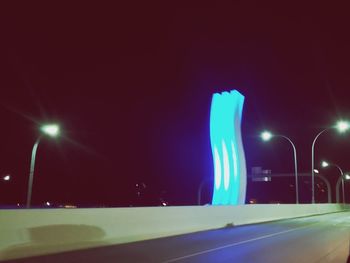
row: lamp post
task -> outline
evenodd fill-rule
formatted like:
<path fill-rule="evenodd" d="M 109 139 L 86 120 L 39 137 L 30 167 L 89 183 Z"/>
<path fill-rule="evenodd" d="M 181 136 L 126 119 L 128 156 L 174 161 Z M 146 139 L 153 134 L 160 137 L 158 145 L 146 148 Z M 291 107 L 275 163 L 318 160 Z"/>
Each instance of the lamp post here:
<path fill-rule="evenodd" d="M 42 137 L 42 135 L 40 135 L 33 146 L 31 158 L 30 169 L 28 185 L 27 199 L 26 206 L 28 208 L 30 208 L 32 192 L 33 179 L 34 175 L 34 171 L 36 154 L 38 146 Z M 59 126 L 56 124 L 45 124 L 47 125 L 42 125 L 40 129 L 43 134 L 52 137 L 56 137 L 59 135 L 60 131 Z"/>
<path fill-rule="evenodd" d="M 344 173 L 343 179 L 342 177 L 344 183 L 343 186 L 343 201 L 344 205 L 346 203 L 345 200 L 346 202 L 345 197 L 345 187 L 344 189 L 345 182 L 350 180 L 350 174 L 346 173 L 345 175 Z M 339 189 L 338 191 L 339 194 Z M 339 188 L 339 186 L 337 187 Z"/>
<path fill-rule="evenodd" d="M 202 193 L 203 188 L 206 183 L 213 180 L 213 178 L 204 178 L 201 182 L 198 188 L 197 193 L 197 204 L 200 205 L 201 205 Z"/>
<path fill-rule="evenodd" d="M 328 199 L 328 203 L 331 203 L 332 202 L 331 198 L 332 194 L 331 187 L 330 183 L 328 179 L 322 175 L 320 173 L 317 169 L 314 169 L 314 173 L 316 173 L 319 178 L 324 181 L 325 185 L 326 183 L 327 193 Z"/>
<path fill-rule="evenodd" d="M 295 178 L 296 194 L 295 192 L 296 198 L 296 204 L 299 204 L 299 199 L 298 180 L 297 163 L 297 159 L 296 148 L 293 142 L 287 137 L 283 135 L 276 134 L 272 134 L 272 133 L 268 131 L 265 131 L 261 133 L 261 137 L 263 141 L 268 141 L 273 137 L 280 137 L 286 139 L 292 145 L 294 157 L 294 162 Z"/>
<path fill-rule="evenodd" d="M 315 137 L 312 144 L 312 150 L 311 148 L 312 153 L 311 154 L 312 164 L 311 168 L 312 186 L 312 202 L 314 205 L 315 201 L 315 196 L 314 177 L 314 171 L 315 167 L 314 166 L 314 149 L 316 141 L 321 134 L 331 129 L 336 129 L 341 133 L 343 133 L 350 128 L 349 123 L 345 121 L 338 121 L 336 125 L 331 127 L 329 127 L 319 132 Z"/>
<path fill-rule="evenodd" d="M 344 183 L 344 174 L 342 169 L 337 164 L 331 163 L 331 164 L 325 161 L 322 161 L 321 165 L 324 169 L 325 168 L 329 166 L 333 166 L 335 167 L 339 170 L 340 174 L 340 175 L 337 181 L 336 186 L 336 202 L 339 203 L 339 185 L 341 181 L 342 187 L 342 195 L 343 203 L 345 203 Z"/>

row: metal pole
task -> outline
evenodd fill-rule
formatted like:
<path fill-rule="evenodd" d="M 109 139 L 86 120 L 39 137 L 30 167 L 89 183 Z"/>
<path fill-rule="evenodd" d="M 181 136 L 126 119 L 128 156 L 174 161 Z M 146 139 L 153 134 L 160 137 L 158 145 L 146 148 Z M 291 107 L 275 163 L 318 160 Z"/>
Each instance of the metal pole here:
<path fill-rule="evenodd" d="M 340 179 L 341 177 L 342 191 L 342 200 L 344 204 L 345 202 L 344 187 L 344 177 L 342 169 L 337 165 L 335 163 L 334 166 L 336 166 L 339 170 L 341 174 L 341 175 Z"/>
<path fill-rule="evenodd" d="M 202 191 L 205 184 L 207 182 L 210 180 L 212 180 L 212 178 L 204 178 L 201 182 L 198 189 L 197 194 L 197 204 L 200 205 L 201 205 L 201 203 Z"/>
<path fill-rule="evenodd" d="M 340 190 L 341 177 L 339 177 L 336 183 L 336 203 L 340 203 L 340 198 L 339 194 Z"/>
<path fill-rule="evenodd" d="M 337 196 L 337 202 L 338 204 L 340 200 L 339 199 L 339 180 L 341 180 L 342 185 L 342 189 L 343 193 L 342 191 L 343 202 L 344 204 L 344 188 L 343 173 L 342 169 L 336 164 L 330 164 L 336 167 L 340 172 L 341 175 L 338 180 L 336 187 L 337 189 L 336 188 Z"/>
<path fill-rule="evenodd" d="M 343 204 L 345 204 L 345 197 L 344 182 L 344 178 L 342 175 L 342 190 Z"/>
<path fill-rule="evenodd" d="M 201 205 L 201 194 L 204 183 L 206 180 L 202 180 L 198 189 L 197 196 L 197 204 L 200 205 Z"/>
<path fill-rule="evenodd" d="M 290 142 L 292 146 L 294 155 L 294 163 L 295 177 L 296 197 L 296 204 L 299 204 L 299 195 L 298 184 L 298 180 L 297 163 L 297 157 L 296 148 L 293 142 L 287 137 L 283 135 L 276 135 L 284 138 Z"/>
<path fill-rule="evenodd" d="M 33 179 L 34 173 L 35 161 L 36 153 L 41 137 L 39 137 L 35 143 L 32 150 L 31 160 L 29 178 L 28 187 L 27 198 L 26 207 L 29 208 L 30 208 L 32 192 Z"/>
<path fill-rule="evenodd" d="M 327 189 L 328 203 L 332 203 L 332 198 L 331 200 L 332 193 L 331 186 L 327 178 L 320 174 L 318 174 L 317 177 L 318 177 L 324 181 L 326 185 Z"/>
<path fill-rule="evenodd" d="M 315 193 L 314 180 L 315 182 L 314 177 L 314 149 L 315 143 L 318 137 L 324 132 L 330 128 L 327 128 L 323 130 L 317 134 L 313 141 L 312 146 L 312 165 L 311 169 L 312 183 L 312 199 L 311 201 L 313 205 L 315 202 Z"/>

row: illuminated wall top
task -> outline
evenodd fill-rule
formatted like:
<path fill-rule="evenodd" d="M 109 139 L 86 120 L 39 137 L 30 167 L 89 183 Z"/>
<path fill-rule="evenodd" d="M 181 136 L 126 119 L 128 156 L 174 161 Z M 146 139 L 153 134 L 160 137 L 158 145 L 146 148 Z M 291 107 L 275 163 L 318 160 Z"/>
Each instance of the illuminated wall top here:
<path fill-rule="evenodd" d="M 214 167 L 214 179 L 212 205 L 236 205 L 245 203 L 246 185 L 246 166 L 243 146 L 241 134 L 241 124 L 244 96 L 235 89 L 229 92 L 215 93 L 212 98 L 210 117 L 210 136 Z"/>

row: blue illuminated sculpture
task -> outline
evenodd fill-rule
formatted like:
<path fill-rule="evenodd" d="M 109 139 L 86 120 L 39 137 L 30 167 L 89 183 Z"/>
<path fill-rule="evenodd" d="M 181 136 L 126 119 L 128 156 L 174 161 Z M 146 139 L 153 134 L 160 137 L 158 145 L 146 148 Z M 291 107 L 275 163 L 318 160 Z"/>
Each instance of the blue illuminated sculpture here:
<path fill-rule="evenodd" d="M 242 112 L 244 100 L 244 96 L 235 90 L 228 92 L 216 93 L 213 95 L 210 115 L 210 136 L 214 167 L 214 180 L 212 205 L 236 205 L 245 203 L 246 185 L 246 166 L 241 134 L 241 126 Z"/>

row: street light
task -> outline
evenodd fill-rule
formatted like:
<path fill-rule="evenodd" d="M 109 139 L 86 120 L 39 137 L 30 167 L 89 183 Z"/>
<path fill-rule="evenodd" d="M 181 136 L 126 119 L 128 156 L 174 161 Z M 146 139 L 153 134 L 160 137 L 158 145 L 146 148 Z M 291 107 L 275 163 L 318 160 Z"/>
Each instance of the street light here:
<path fill-rule="evenodd" d="M 11 176 L 9 175 L 5 175 L 5 177 L 4 175 L 2 179 L 5 181 L 9 181 L 11 178 Z"/>
<path fill-rule="evenodd" d="M 267 131 L 263 131 L 261 134 L 261 137 L 263 141 L 269 141 L 273 136 L 271 132 Z"/>
<path fill-rule="evenodd" d="M 32 151 L 30 169 L 27 197 L 26 207 L 30 209 L 32 190 L 33 180 L 36 152 L 40 141 L 42 136 L 40 135 L 36 141 L 33 147 Z M 60 134 L 60 129 L 58 125 L 56 124 L 45 124 L 40 127 L 40 131 L 45 135 L 49 136 L 50 137 L 56 137 Z"/>
<path fill-rule="evenodd" d="M 40 129 L 43 133 L 52 137 L 55 137 L 59 135 L 60 131 L 59 126 L 56 124 L 45 124 L 47 125 L 42 125 Z"/>
<path fill-rule="evenodd" d="M 350 127 L 350 124 L 348 122 L 344 121 L 338 121 L 336 125 L 336 130 L 337 128 L 340 133 L 346 132 L 346 129 L 347 131 Z"/>
<path fill-rule="evenodd" d="M 324 129 L 317 134 L 314 139 L 312 145 L 312 150 L 311 148 L 312 154 L 311 153 L 312 163 L 311 171 L 312 181 L 312 202 L 314 205 L 315 201 L 315 196 L 314 177 L 314 149 L 316 141 L 321 134 L 331 129 L 337 129 L 339 133 L 343 133 L 349 129 L 350 127 L 350 126 L 349 122 L 340 120 L 342 121 L 338 121 L 334 126 Z"/>
<path fill-rule="evenodd" d="M 272 133 L 268 131 L 264 131 L 261 133 L 261 137 L 263 141 L 268 141 L 274 137 L 280 137 L 286 139 L 292 145 L 294 156 L 294 167 L 295 173 L 296 197 L 296 204 L 299 204 L 299 198 L 298 183 L 297 164 L 297 159 L 296 148 L 293 142 L 287 137 L 283 135 L 276 134 L 272 134 Z"/>
<path fill-rule="evenodd" d="M 340 181 L 342 184 L 342 192 L 343 204 L 345 201 L 344 184 L 344 177 L 343 170 L 338 165 L 333 163 L 329 163 L 325 161 L 322 161 L 321 166 L 324 168 L 331 166 L 332 166 L 336 167 L 339 171 L 340 172 L 340 176 L 337 181 L 336 186 L 336 200 L 338 204 L 339 202 L 339 187 Z"/>
<path fill-rule="evenodd" d="M 329 163 L 325 161 L 322 161 L 321 164 L 322 167 L 324 168 L 329 166 Z"/>
<path fill-rule="evenodd" d="M 344 205 L 346 203 L 345 200 L 346 202 L 345 197 L 345 186 L 344 188 L 345 183 L 344 180 L 347 181 L 349 181 L 350 179 L 350 175 L 348 174 L 344 174 L 344 176 L 342 176 L 342 180 L 343 194 L 343 201 Z M 339 180 L 338 178 L 337 185 L 337 190 L 338 200 L 339 198 Z"/>

